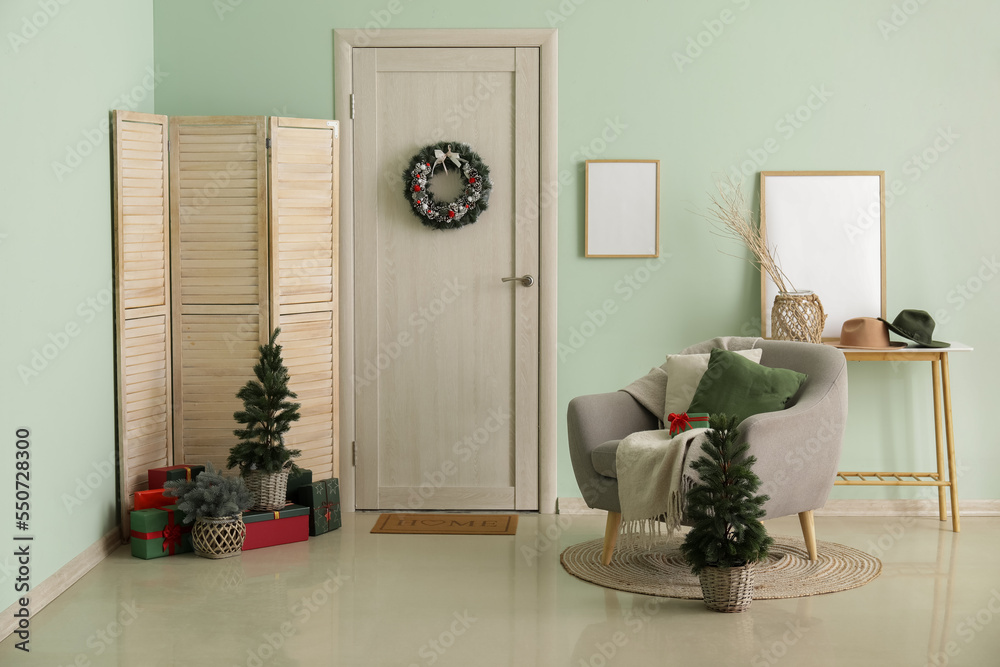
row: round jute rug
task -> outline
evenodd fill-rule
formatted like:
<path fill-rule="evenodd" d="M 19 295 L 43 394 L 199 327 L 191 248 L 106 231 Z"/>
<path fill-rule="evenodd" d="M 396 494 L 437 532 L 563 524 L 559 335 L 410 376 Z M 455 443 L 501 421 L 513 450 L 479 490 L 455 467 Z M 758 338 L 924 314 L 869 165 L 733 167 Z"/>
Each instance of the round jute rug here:
<path fill-rule="evenodd" d="M 859 550 L 836 543 L 818 541 L 818 561 L 810 562 L 803 540 L 774 535 L 774 544 L 767 559 L 756 567 L 753 599 L 777 599 L 809 596 L 846 590 L 864 585 L 878 576 L 883 568 L 880 560 Z M 561 555 L 561 563 L 568 573 L 583 580 L 608 588 L 653 596 L 687 599 L 703 599 L 698 577 L 692 574 L 680 550 L 680 540 L 676 539 L 669 544 L 650 551 L 624 548 L 617 548 L 610 566 L 600 564 L 603 540 L 597 539 L 568 547 Z"/>

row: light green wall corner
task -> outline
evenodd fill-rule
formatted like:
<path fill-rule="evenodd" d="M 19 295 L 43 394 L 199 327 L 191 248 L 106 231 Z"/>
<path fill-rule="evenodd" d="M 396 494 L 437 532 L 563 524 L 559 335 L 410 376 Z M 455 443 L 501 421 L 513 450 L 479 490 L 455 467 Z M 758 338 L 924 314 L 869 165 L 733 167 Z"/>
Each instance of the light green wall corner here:
<path fill-rule="evenodd" d="M 151 0 L 99 0 L 83 3 L 8 0 L 0 5 L 0 31 L 4 34 L 0 62 L 4 148 L 0 158 L 3 205 L 0 220 L 0 310 L 3 314 L 3 343 L 0 347 L 0 467 L 0 501 L 5 517 L 0 533 L 0 610 L 15 602 L 14 578 L 18 576 L 11 537 L 19 533 L 14 525 L 16 429 L 30 428 L 30 484 L 31 584 L 37 585 L 113 528 L 117 521 L 116 504 L 113 333 L 111 303 L 111 218 L 110 151 L 107 124 L 111 107 L 153 111 L 153 13 Z"/>
<path fill-rule="evenodd" d="M 564 408 L 573 395 L 616 390 L 661 362 L 665 354 L 714 335 L 756 332 L 760 293 L 757 275 L 714 237 L 696 212 L 704 209 L 714 173 L 746 168 L 748 189 L 761 169 L 882 169 L 901 192 L 888 207 L 888 309 L 923 308 L 939 318 L 938 337 L 977 346 L 976 352 L 951 359 L 963 498 L 1000 499 L 992 471 L 1000 467 L 1000 444 L 987 426 L 1000 352 L 990 344 L 1000 324 L 1000 280 L 996 263 L 1000 229 L 991 219 L 995 157 L 1000 151 L 995 25 L 1000 21 L 1000 4 L 986 0 L 957 3 L 900 3 L 889 0 L 850 0 L 835 3 L 741 0 L 700 3 L 581 0 L 512 0 L 502 3 L 395 0 L 288 0 L 281 2 L 162 0 L 155 3 L 156 64 L 171 75 L 157 92 L 156 111 L 167 114 L 273 114 L 330 118 L 333 113 L 333 29 L 547 27 L 559 28 L 559 167 L 570 179 L 559 195 L 559 341 L 566 346 L 559 365 L 560 443 L 558 495 L 578 496 L 566 449 Z M 842 459 L 845 468 L 913 469 L 933 466 L 928 368 L 916 364 L 851 366 L 851 420 Z M 662 261 L 582 258 L 582 164 L 587 157 L 661 159 Z M 915 490 L 836 490 L 836 497 L 916 497 Z M 609 299 L 616 312 L 605 317 L 600 310 Z"/>

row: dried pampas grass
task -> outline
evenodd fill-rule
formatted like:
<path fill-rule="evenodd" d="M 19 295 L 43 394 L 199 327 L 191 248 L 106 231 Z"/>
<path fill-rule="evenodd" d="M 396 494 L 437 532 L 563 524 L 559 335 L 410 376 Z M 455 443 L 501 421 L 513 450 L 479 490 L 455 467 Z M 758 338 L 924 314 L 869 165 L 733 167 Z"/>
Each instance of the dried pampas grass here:
<path fill-rule="evenodd" d="M 795 287 L 781 269 L 776 257 L 776 250 L 768 247 L 753 213 L 746 204 L 741 182 L 717 176 L 716 181 L 717 193 L 710 193 L 710 206 L 707 214 L 702 214 L 713 226 L 715 235 L 743 243 L 750 251 L 753 257 L 749 262 L 768 274 L 780 292 L 794 292 Z"/>

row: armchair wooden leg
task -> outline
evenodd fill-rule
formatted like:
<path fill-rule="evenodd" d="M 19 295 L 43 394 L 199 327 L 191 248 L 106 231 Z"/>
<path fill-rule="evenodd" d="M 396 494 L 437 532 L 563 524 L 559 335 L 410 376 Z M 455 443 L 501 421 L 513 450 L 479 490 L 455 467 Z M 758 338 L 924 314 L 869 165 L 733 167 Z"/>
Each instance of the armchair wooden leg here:
<path fill-rule="evenodd" d="M 818 557 L 817 552 L 813 511 L 807 511 L 798 513 L 801 528 L 809 556 L 809 561 L 816 561 Z"/>
<path fill-rule="evenodd" d="M 617 539 L 622 517 L 621 512 L 608 512 L 601 562 L 605 566 L 610 564 Z"/>

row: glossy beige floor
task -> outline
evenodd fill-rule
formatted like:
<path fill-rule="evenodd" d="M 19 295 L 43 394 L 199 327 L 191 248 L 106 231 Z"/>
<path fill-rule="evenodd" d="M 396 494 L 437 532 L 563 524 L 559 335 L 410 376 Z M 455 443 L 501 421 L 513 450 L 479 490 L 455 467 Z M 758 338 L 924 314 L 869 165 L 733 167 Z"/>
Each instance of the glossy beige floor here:
<path fill-rule="evenodd" d="M 880 555 L 885 565 L 881 577 L 861 589 L 810 598 L 754 602 L 749 613 L 728 615 L 708 612 L 700 601 L 660 599 L 605 590 L 569 576 L 559 565 L 559 552 L 567 545 L 601 536 L 604 522 L 600 516 L 521 516 L 517 537 L 369 535 L 377 514 L 348 514 L 342 530 L 301 543 L 248 552 L 237 558 L 216 561 L 185 555 L 148 561 L 131 558 L 126 548 L 118 550 L 32 620 L 31 657 L 13 649 L 13 636 L 0 644 L 0 665 L 199 665 L 256 667 L 286 665 L 493 666 L 715 665 L 1000 666 L 1000 518 L 963 518 L 963 533 L 955 536 L 944 523 L 928 518 L 817 518 L 818 538 L 843 543 Z M 795 517 L 767 522 L 772 534 L 798 534 Z"/>

